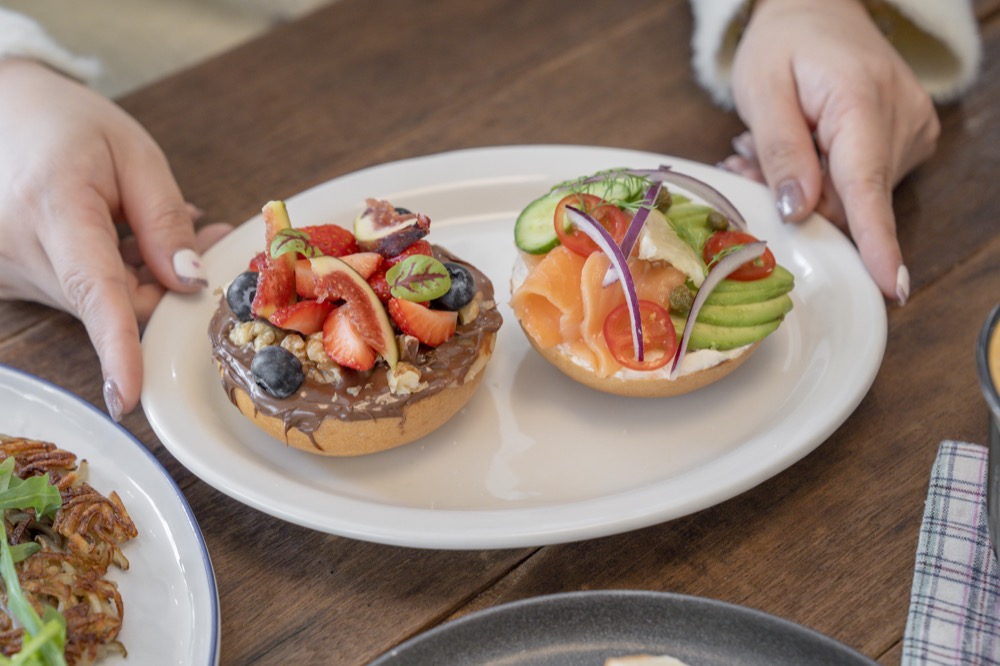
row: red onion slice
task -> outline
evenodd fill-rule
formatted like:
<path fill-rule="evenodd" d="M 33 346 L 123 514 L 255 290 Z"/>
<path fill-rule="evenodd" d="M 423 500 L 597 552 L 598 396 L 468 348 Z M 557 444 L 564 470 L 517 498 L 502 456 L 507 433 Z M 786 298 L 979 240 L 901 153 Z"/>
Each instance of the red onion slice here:
<path fill-rule="evenodd" d="M 593 217 L 572 206 L 566 206 L 567 216 L 573 226 L 579 229 L 589 237 L 608 257 L 612 266 L 621 279 L 622 286 L 625 293 L 628 312 L 632 326 L 633 347 L 636 360 L 641 362 L 644 358 L 642 327 L 638 301 L 633 279 L 627 265 L 627 258 L 609 232 Z"/>
<path fill-rule="evenodd" d="M 711 268 L 696 295 L 687 317 L 682 338 L 671 368 L 670 378 L 675 380 L 678 376 L 681 362 L 687 350 L 688 343 L 700 309 L 712 291 L 719 283 L 744 264 L 762 256 L 767 248 L 765 241 L 758 241 L 753 243 L 749 243 L 723 257 Z"/>
<path fill-rule="evenodd" d="M 633 217 L 620 245 L 622 253 L 626 258 L 630 256 L 651 209 L 655 204 L 662 186 L 661 182 L 654 182 L 647 190 L 638 210 Z M 603 288 L 609 286 L 618 280 L 618 272 L 610 265 L 602 281 Z"/>
<path fill-rule="evenodd" d="M 746 231 L 748 226 L 745 220 L 741 214 L 728 198 L 710 184 L 692 176 L 678 172 L 668 165 L 662 165 L 657 169 L 628 169 L 625 173 L 636 176 L 647 178 L 656 182 L 668 182 L 688 191 L 704 200 L 708 204 L 715 208 L 728 219 L 737 230 Z"/>

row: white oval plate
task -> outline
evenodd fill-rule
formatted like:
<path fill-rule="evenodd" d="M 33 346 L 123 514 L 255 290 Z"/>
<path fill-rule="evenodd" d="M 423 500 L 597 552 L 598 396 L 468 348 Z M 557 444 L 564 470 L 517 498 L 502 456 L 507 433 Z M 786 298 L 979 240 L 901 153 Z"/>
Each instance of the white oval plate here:
<path fill-rule="evenodd" d="M 265 243 L 262 219 L 255 216 L 204 255 L 211 289 L 194 296 L 167 295 L 144 335 L 145 378 L 142 403 L 153 429 L 175 457 L 203 480 L 240 501 L 279 518 L 311 528 L 353 538 L 414 547 L 472 549 L 531 546 L 590 538 L 631 530 L 689 514 L 735 496 L 790 466 L 825 440 L 857 406 L 875 377 L 886 344 L 885 304 L 848 239 L 819 216 L 794 227 L 779 222 L 769 193 L 760 185 L 707 166 L 672 157 L 618 149 L 564 146 L 524 146 L 465 150 L 396 162 L 347 175 L 294 196 L 287 202 L 293 226 L 335 222 L 348 226 L 370 196 L 428 214 L 433 221 L 430 239 L 477 265 L 493 280 L 505 322 L 481 388 L 464 410 L 441 429 L 407 446 L 366 457 L 332 460 L 292 449 L 260 432 L 228 402 L 210 357 L 207 324 L 219 301 L 219 289 L 241 271 Z M 797 276 L 793 311 L 751 359 L 725 381 L 689 395 L 665 400 L 629 399 L 602 394 L 572 382 L 533 353 L 510 310 L 508 280 L 515 253 L 512 228 L 520 208 L 559 181 L 613 167 L 654 167 L 664 163 L 713 183 L 741 209 L 755 234 L 768 241 L 779 261 Z"/>
<path fill-rule="evenodd" d="M 125 609 L 120 639 L 128 650 L 128 658 L 113 656 L 101 661 L 102 666 L 135 664 L 173 666 L 218 664 L 220 621 L 216 583 L 209 555 L 196 520 L 179 488 L 153 455 L 127 431 L 81 398 L 31 375 L 0 364 L 0 433 L 48 441 L 89 462 L 88 483 L 104 495 L 116 490 L 140 533 L 122 548 L 130 564 L 127 572 L 111 567 L 107 576 L 118 584 Z"/>

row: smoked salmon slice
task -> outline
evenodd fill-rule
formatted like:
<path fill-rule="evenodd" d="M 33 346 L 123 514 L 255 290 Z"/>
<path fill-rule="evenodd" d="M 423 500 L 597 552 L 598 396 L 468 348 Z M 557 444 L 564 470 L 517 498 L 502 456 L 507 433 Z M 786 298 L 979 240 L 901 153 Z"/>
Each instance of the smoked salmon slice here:
<path fill-rule="evenodd" d="M 580 275 L 585 258 L 561 246 L 557 246 L 546 255 L 529 273 L 524 281 L 512 296 L 510 304 L 523 327 L 542 348 L 551 348 L 568 339 L 579 338 L 579 326 L 583 316 L 580 295 Z"/>
<path fill-rule="evenodd" d="M 603 336 L 604 321 L 610 312 L 625 301 L 623 289 L 618 283 L 603 288 L 602 283 L 610 262 L 602 252 L 594 252 L 585 258 L 561 246 L 557 246 L 539 261 L 529 263 L 529 274 L 512 295 L 510 303 L 518 320 L 539 346 L 548 349 L 566 343 L 570 352 L 593 367 L 599 377 L 614 375 L 621 367 L 611 354 Z M 668 308 L 670 292 L 686 280 L 683 273 L 667 263 L 630 260 L 630 267 L 638 298 L 658 302 Z"/>

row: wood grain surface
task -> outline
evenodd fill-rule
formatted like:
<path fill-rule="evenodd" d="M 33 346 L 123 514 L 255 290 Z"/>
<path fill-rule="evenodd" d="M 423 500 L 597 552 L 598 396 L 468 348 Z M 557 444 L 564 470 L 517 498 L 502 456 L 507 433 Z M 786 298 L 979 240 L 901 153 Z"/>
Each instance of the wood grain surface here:
<path fill-rule="evenodd" d="M 618 588 L 680 592 L 745 604 L 818 630 L 886 664 L 899 663 L 920 519 L 932 460 L 942 439 L 986 440 L 986 414 L 976 380 L 972 348 L 980 325 L 1000 296 L 1000 199 L 994 194 L 1000 142 L 1000 22 L 995 2 L 978 1 L 985 55 L 981 81 L 961 102 L 939 107 L 943 130 L 937 154 L 898 186 L 896 204 L 902 246 L 913 280 L 912 300 L 903 308 L 888 304 L 889 328 L 885 358 L 873 386 L 856 411 L 817 450 L 781 474 L 727 502 L 671 522 L 615 536 L 556 546 L 475 552 L 421 550 L 377 545 L 313 532 L 248 509 L 194 477 L 167 453 L 139 409 L 122 422 L 153 451 L 185 492 L 204 533 L 217 576 L 222 606 L 222 664 L 364 664 L 400 642 L 443 621 L 507 601 L 561 591 Z M 342 0 L 323 10 L 119 100 L 160 142 L 188 199 L 207 211 L 206 220 L 239 223 L 254 215 L 265 200 L 283 198 L 344 173 L 383 162 L 465 147 L 541 143 L 598 145 L 642 149 L 714 164 L 729 154 L 730 139 L 744 129 L 735 114 L 716 107 L 695 83 L 689 66 L 691 19 L 686 1 L 516 0 Z M 102 408 L 100 367 L 82 326 L 72 317 L 33 304 L 4 302 L 0 304 L 0 361 L 62 385 Z"/>

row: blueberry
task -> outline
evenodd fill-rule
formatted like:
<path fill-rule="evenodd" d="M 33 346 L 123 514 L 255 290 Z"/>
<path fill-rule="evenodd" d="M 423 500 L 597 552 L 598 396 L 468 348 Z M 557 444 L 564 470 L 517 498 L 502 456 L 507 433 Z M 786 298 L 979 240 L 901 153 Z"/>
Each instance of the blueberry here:
<path fill-rule="evenodd" d="M 432 307 L 453 311 L 457 311 L 471 301 L 475 294 L 475 280 L 470 271 L 463 265 L 452 262 L 443 262 L 451 278 L 451 286 L 448 292 L 431 303 Z"/>
<path fill-rule="evenodd" d="M 277 398 L 286 398 L 295 393 L 304 381 L 304 374 L 301 362 L 290 352 L 281 346 L 267 346 L 260 349 L 255 355 L 251 363 L 251 373 L 256 383 L 269 394 Z"/>
<path fill-rule="evenodd" d="M 240 321 L 249 321 L 252 317 L 251 308 L 256 292 L 258 273 L 253 271 L 247 271 L 236 277 L 228 287 L 226 293 L 226 299 L 231 309 Z"/>

